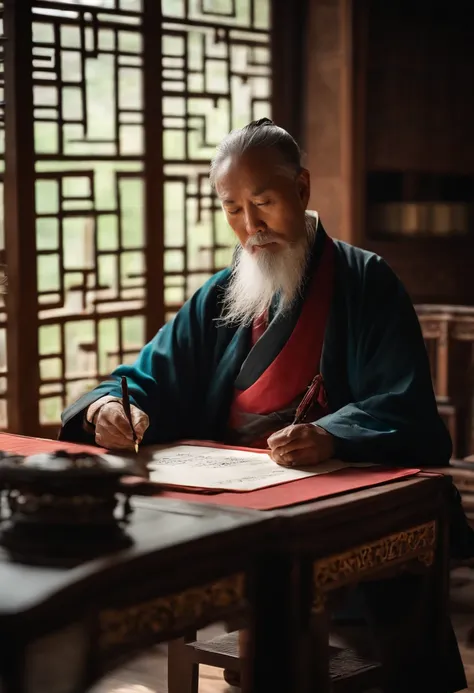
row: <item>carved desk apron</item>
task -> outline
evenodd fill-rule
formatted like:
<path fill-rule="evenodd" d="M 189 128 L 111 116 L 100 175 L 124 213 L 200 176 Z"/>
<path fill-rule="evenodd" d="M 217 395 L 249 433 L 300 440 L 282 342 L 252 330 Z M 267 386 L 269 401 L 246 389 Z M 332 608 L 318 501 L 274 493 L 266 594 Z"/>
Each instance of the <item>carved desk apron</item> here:
<path fill-rule="evenodd" d="M 257 550 L 264 555 L 281 521 L 273 515 L 243 510 L 213 508 L 165 499 L 132 499 L 135 506 L 128 530 L 133 543 L 129 548 L 66 567 L 12 562 L 5 551 L 0 554 L 0 687 L 1 693 L 80 693 L 119 663 L 154 644 L 178 637 L 191 628 L 200 628 L 209 623 L 244 613 L 262 622 L 271 621 L 272 614 L 252 612 L 255 602 L 249 581 L 254 579 Z M 262 657 L 257 668 L 250 667 L 249 675 L 272 667 L 265 665 L 265 647 L 256 640 L 256 657 Z M 282 693 L 288 693 L 275 681 L 275 689 Z M 251 678 L 250 683 L 256 686 L 257 679 Z"/>

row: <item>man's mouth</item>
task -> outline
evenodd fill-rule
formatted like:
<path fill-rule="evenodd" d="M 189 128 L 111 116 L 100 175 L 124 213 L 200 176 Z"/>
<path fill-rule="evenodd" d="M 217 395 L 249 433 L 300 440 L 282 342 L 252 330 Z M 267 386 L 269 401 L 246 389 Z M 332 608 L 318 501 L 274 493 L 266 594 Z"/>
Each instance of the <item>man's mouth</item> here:
<path fill-rule="evenodd" d="M 258 250 L 266 249 L 267 250 L 273 250 L 276 246 L 281 245 L 280 239 L 270 234 L 266 235 L 262 235 L 260 238 L 257 236 L 249 239 L 246 244 L 246 249 L 252 253 Z"/>
<path fill-rule="evenodd" d="M 274 248 L 280 244 L 275 241 L 268 241 L 266 242 L 252 246 L 252 252 L 253 252 L 266 249 L 270 250 Z"/>

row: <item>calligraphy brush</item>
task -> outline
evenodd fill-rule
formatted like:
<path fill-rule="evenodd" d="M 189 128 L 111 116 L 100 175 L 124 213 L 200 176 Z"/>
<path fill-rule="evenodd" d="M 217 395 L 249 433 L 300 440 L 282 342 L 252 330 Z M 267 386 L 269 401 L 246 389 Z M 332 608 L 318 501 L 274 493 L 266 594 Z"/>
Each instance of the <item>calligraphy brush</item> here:
<path fill-rule="evenodd" d="M 311 407 L 314 400 L 319 393 L 322 383 L 322 378 L 320 374 L 317 374 L 313 379 L 308 388 L 301 402 L 296 410 L 292 426 L 302 423 L 306 417 Z"/>
<path fill-rule="evenodd" d="M 135 451 L 137 454 L 139 449 L 139 444 L 138 440 L 133 424 L 131 413 L 130 403 L 127 380 L 125 376 L 121 376 L 122 402 L 125 414 L 130 425 L 132 431 L 132 435 Z"/>

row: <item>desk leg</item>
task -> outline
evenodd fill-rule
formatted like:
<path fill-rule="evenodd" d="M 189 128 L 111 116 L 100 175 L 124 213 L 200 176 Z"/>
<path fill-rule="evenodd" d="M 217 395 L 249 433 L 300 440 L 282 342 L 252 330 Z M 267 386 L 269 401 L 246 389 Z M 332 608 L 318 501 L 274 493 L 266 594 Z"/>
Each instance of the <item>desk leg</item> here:
<path fill-rule="evenodd" d="M 329 646 L 329 613 L 325 610 L 314 613 L 311 618 L 311 636 L 310 641 L 311 655 L 311 659 L 308 663 L 311 672 L 312 682 L 311 691 L 319 693 L 330 693 L 331 687 L 329 664 L 330 653 Z"/>
<path fill-rule="evenodd" d="M 168 693 L 198 693 L 199 679 L 199 665 L 193 660 L 193 652 L 185 644 L 196 640 L 197 631 L 185 637 L 168 642 Z"/>
<path fill-rule="evenodd" d="M 242 669 L 242 693 L 261 693 L 268 690 L 274 693 L 309 693 L 310 688 L 304 687 L 302 665 L 305 640 L 309 633 L 310 603 L 302 604 L 301 583 L 298 572 L 300 567 L 289 556 L 265 556 L 265 561 L 257 564 L 249 589 L 250 612 L 249 639 L 247 658 Z"/>
<path fill-rule="evenodd" d="M 441 546 L 439 554 L 428 574 L 420 575 L 407 574 L 390 580 L 362 584 L 368 609 L 367 617 L 375 639 L 375 645 L 383 667 L 384 684 L 383 688 L 386 693 L 418 693 L 423 690 L 432 693 L 446 693 L 464 688 L 461 661 L 453 643 L 448 647 L 449 627 L 447 601 L 446 565 Z"/>
<path fill-rule="evenodd" d="M 463 665 L 454 631 L 449 617 L 449 517 L 446 507 L 443 514 L 438 521 L 438 539 L 435 563 L 432 567 L 431 576 L 431 588 L 428 594 L 427 610 L 431 616 L 433 660 L 439 663 L 436 671 L 438 679 L 443 685 L 442 691 L 460 690 L 467 685 Z M 431 690 L 436 690 L 434 685 Z"/>
<path fill-rule="evenodd" d="M 10 636 L 2 632 L 0 659 L 0 693 L 25 693 L 28 688 L 25 681 L 26 672 L 25 649 L 25 644 L 17 640 L 14 635 Z"/>
<path fill-rule="evenodd" d="M 442 516 L 438 519 L 437 526 L 438 533 L 437 538 L 437 547 L 435 557 L 435 562 L 432 568 L 431 576 L 432 582 L 432 589 L 431 594 L 432 602 L 430 612 L 433 618 L 434 645 L 435 655 L 441 663 L 446 657 L 448 636 L 450 626 L 449 617 L 449 519 L 446 508 Z"/>

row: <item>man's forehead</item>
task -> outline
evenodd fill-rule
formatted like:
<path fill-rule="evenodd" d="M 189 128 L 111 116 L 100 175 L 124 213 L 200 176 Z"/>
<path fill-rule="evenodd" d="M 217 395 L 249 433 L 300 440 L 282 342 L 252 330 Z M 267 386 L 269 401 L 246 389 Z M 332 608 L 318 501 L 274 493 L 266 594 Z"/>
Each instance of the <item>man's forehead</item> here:
<path fill-rule="evenodd" d="M 262 149 L 260 150 L 251 150 L 239 156 L 230 157 L 221 163 L 216 178 L 216 191 L 220 197 L 225 196 L 226 191 L 237 188 L 244 188 L 249 190 L 256 196 L 280 183 L 279 179 L 292 177 L 292 173 L 284 163 L 279 153 L 271 149 Z"/>

